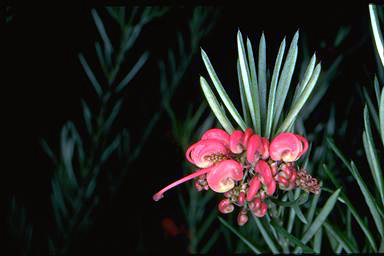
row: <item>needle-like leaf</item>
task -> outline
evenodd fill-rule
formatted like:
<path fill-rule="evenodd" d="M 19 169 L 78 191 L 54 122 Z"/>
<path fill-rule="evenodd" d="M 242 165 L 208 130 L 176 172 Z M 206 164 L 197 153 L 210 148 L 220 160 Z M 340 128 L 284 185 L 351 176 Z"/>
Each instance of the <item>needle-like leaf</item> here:
<path fill-rule="evenodd" d="M 222 224 L 226 227 L 243 241 L 254 253 L 259 254 L 262 252 L 259 250 L 251 243 L 242 235 L 238 232 L 227 222 L 222 218 L 219 215 L 218 218 Z"/>
<path fill-rule="evenodd" d="M 267 108 L 266 104 L 267 92 L 266 69 L 267 71 L 266 62 L 266 45 L 265 40 L 264 33 L 262 33 L 259 44 L 258 66 L 258 83 L 259 91 L 260 113 L 260 120 L 261 124 L 265 124 L 266 120 L 266 116 Z M 266 136 L 265 135 L 264 131 L 261 131 L 262 136 Z"/>
<path fill-rule="evenodd" d="M 221 99 L 224 103 L 224 104 L 234 119 L 243 130 L 247 128 L 245 123 L 238 112 L 236 108 L 232 102 L 229 97 L 216 74 L 215 70 L 214 70 L 208 57 L 204 50 L 201 49 L 201 52 L 202 58 L 210 76 L 213 83 Z"/>
<path fill-rule="evenodd" d="M 220 106 L 214 94 L 206 81 L 203 77 L 200 77 L 200 84 L 203 90 L 205 96 L 213 112 L 220 123 L 226 131 L 231 135 L 234 129 L 232 125 L 226 116 L 224 112 Z"/>

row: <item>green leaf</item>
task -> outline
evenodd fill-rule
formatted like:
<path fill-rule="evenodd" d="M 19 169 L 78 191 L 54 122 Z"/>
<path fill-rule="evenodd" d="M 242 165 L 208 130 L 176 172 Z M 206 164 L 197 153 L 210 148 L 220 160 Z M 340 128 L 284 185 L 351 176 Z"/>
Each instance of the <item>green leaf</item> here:
<path fill-rule="evenodd" d="M 307 230 L 311 223 L 312 223 L 315 212 L 315 211 L 317 208 L 317 204 L 319 200 L 320 196 L 320 194 L 316 195 L 314 195 L 312 200 L 311 205 L 309 209 L 307 214 L 307 218 L 306 218 L 308 223 L 304 226 L 303 230 L 303 234 Z"/>
<path fill-rule="evenodd" d="M 120 144 L 121 138 L 118 134 L 114 139 L 108 146 L 101 155 L 100 160 L 103 163 L 108 159 L 113 152 L 114 151 L 115 151 Z"/>
<path fill-rule="evenodd" d="M 85 123 L 86 128 L 89 134 L 92 134 L 92 115 L 90 110 L 88 106 L 84 100 L 81 100 L 81 101 L 83 108 L 83 116 Z"/>
<path fill-rule="evenodd" d="M 266 115 L 267 109 L 266 102 L 267 94 L 266 69 L 267 71 L 266 64 L 266 45 L 265 40 L 264 33 L 262 33 L 259 44 L 258 66 L 258 80 L 260 109 L 260 117 L 261 121 L 259 122 L 264 125 L 266 121 Z M 265 136 L 265 132 L 264 134 L 262 130 L 261 132 L 262 136 Z"/>
<path fill-rule="evenodd" d="M 372 132 L 369 119 L 367 106 L 365 106 L 364 111 L 364 118 L 365 130 L 363 133 L 363 139 L 364 147 L 367 158 L 371 171 L 374 180 L 377 188 L 381 197 L 382 203 L 383 206 L 384 204 L 384 182 L 382 174 L 382 170 L 381 170 L 379 161 L 375 151 L 374 142 L 372 135 Z"/>
<path fill-rule="evenodd" d="M 249 66 L 250 80 L 250 87 L 251 97 L 254 105 L 250 107 L 254 107 L 255 114 L 256 126 L 255 131 L 257 134 L 261 134 L 261 119 L 260 115 L 261 115 L 259 92 L 259 88 L 257 78 L 254 56 L 251 43 L 248 37 L 247 39 L 247 53 Z M 238 74 L 240 77 L 242 76 L 241 69 L 239 66 L 238 70 Z M 244 87 L 244 83 L 243 81 L 243 85 Z M 240 63 L 239 60 L 238 63 Z"/>
<path fill-rule="evenodd" d="M 379 110 L 380 126 L 380 132 L 382 140 L 383 145 L 384 147 L 384 87 L 383 87 L 381 92 L 380 101 Z"/>
<path fill-rule="evenodd" d="M 246 97 L 244 85 L 242 79 L 240 69 L 240 65 L 238 60 L 237 62 L 237 71 L 238 79 L 240 90 L 240 95 L 243 113 L 243 114 L 245 121 L 247 127 L 251 127 L 252 123 L 251 122 L 249 110 L 249 108 Z"/>
<path fill-rule="evenodd" d="M 217 229 L 212 236 L 211 236 L 207 242 L 205 242 L 203 248 L 202 248 L 200 253 L 203 254 L 207 254 L 219 237 L 220 233 Z"/>
<path fill-rule="evenodd" d="M 251 119 L 252 121 L 255 133 L 256 133 L 260 134 L 260 130 L 257 130 L 257 127 L 261 127 L 259 126 L 260 120 L 256 120 L 256 111 L 260 111 L 254 108 L 254 92 L 252 91 L 251 80 L 249 73 L 247 60 L 244 47 L 242 36 L 240 31 L 238 31 L 237 36 L 238 55 L 240 65 L 240 69 L 243 83 L 244 84 L 245 92 L 248 104 L 250 108 Z"/>
<path fill-rule="evenodd" d="M 101 87 L 92 71 L 84 57 L 80 52 L 78 56 L 80 61 L 80 62 L 84 69 L 84 70 L 86 73 L 98 96 L 100 97 L 102 94 L 103 93 Z"/>
<path fill-rule="evenodd" d="M 292 106 L 286 118 L 280 127 L 277 133 L 283 132 L 284 131 L 288 129 L 288 127 L 292 125 L 296 119 L 299 113 L 308 99 L 312 92 L 316 84 L 319 74 L 320 74 L 321 66 L 322 65 L 318 64 L 315 69 L 315 70 L 312 75 L 310 80 L 302 93 L 298 98 L 296 104 Z"/>
<path fill-rule="evenodd" d="M 116 93 L 118 93 L 122 91 L 126 86 L 134 77 L 146 62 L 148 60 L 149 56 L 149 52 L 147 51 L 140 56 L 140 57 L 136 63 L 132 68 L 122 80 L 116 87 Z"/>
<path fill-rule="evenodd" d="M 279 253 L 279 251 L 276 246 L 271 237 L 269 233 L 266 229 L 265 227 L 258 217 L 254 216 L 253 217 L 253 218 L 257 225 L 258 229 L 260 232 L 263 238 L 272 252 L 272 253 L 277 254 Z"/>
<path fill-rule="evenodd" d="M 265 134 L 267 138 L 270 138 L 272 131 L 271 132 L 272 127 L 272 123 L 275 111 L 275 99 L 277 84 L 279 76 L 282 60 L 284 55 L 285 45 L 285 38 L 284 38 L 280 45 L 273 72 L 270 89 L 269 93 L 268 104 L 268 109 Z"/>
<path fill-rule="evenodd" d="M 203 237 L 210 226 L 211 226 L 217 215 L 217 212 L 215 211 L 211 211 L 211 213 L 205 218 L 204 222 L 200 225 L 199 224 L 199 229 L 197 230 L 195 238 L 197 244 Z"/>
<path fill-rule="evenodd" d="M 358 183 L 363 195 L 372 215 L 374 220 L 376 224 L 376 226 L 382 238 L 384 238 L 384 228 L 383 223 L 381 217 L 379 213 L 379 207 L 376 202 L 374 198 L 368 189 L 367 185 L 365 183 L 359 173 L 353 161 L 351 161 L 351 166 L 350 170 L 352 174 Z"/>
<path fill-rule="evenodd" d="M 220 123 L 226 131 L 231 135 L 234 129 L 232 125 L 226 116 L 224 112 L 220 106 L 216 98 L 205 79 L 202 77 L 200 77 L 200 84 L 203 90 L 205 96 L 213 112 Z"/>
<path fill-rule="evenodd" d="M 341 244 L 347 253 L 357 253 L 359 252 L 358 249 L 353 246 L 350 241 L 348 237 L 347 237 L 339 231 L 335 225 L 331 225 L 327 222 L 324 222 L 324 226 L 327 231 L 328 232 Z"/>
<path fill-rule="evenodd" d="M 97 13 L 98 12 L 94 9 L 92 9 L 91 12 L 93 18 L 99 33 L 103 41 L 105 49 L 106 54 L 109 56 L 111 55 L 113 49 L 110 41 L 106 32 L 102 21 Z"/>
<path fill-rule="evenodd" d="M 120 111 L 123 101 L 122 99 L 119 99 L 115 104 L 109 116 L 106 120 L 103 126 L 104 131 L 108 131 L 111 127 L 113 123 Z"/>
<path fill-rule="evenodd" d="M 367 91 L 365 87 L 362 88 L 362 89 L 364 97 L 366 101 L 366 105 L 367 104 L 375 125 L 378 131 L 380 131 L 379 118 L 378 114 Z"/>
<path fill-rule="evenodd" d="M 340 188 L 334 192 L 329 198 L 320 212 L 317 216 L 304 234 L 301 240 L 305 245 L 313 236 L 319 229 L 326 219 L 334 207 L 339 195 L 341 188 Z M 298 253 L 297 249 L 299 248 L 296 248 L 295 252 Z"/>
<path fill-rule="evenodd" d="M 222 224 L 226 227 L 243 241 L 254 253 L 259 254 L 262 252 L 259 250 L 251 243 L 242 235 L 238 232 L 227 222 L 222 218 L 219 215 L 218 218 Z"/>
<path fill-rule="evenodd" d="M 53 152 L 52 150 L 48 144 L 45 139 L 42 139 L 40 142 L 42 147 L 44 151 L 52 160 L 53 161 L 56 163 L 57 161 L 56 157 Z"/>
<path fill-rule="evenodd" d="M 213 68 L 208 57 L 205 52 L 201 48 L 201 54 L 206 67 L 213 83 L 221 99 L 224 103 L 224 104 L 234 119 L 243 130 L 247 128 L 244 121 L 243 120 L 232 102 L 226 92 L 216 74 L 216 73 Z"/>
<path fill-rule="evenodd" d="M 321 249 L 322 239 L 322 229 L 320 226 L 320 228 L 316 233 L 314 239 L 314 249 L 316 253 L 320 253 Z"/>
<path fill-rule="evenodd" d="M 289 207 L 291 207 L 295 205 L 299 205 L 297 206 L 304 204 L 308 199 L 308 194 L 310 193 L 304 192 L 296 199 L 291 201 L 282 201 L 271 197 L 270 200 L 274 203 L 280 206 Z"/>
<path fill-rule="evenodd" d="M 293 244 L 297 246 L 302 248 L 304 253 L 315 253 L 315 251 L 311 248 L 308 246 L 302 243 L 298 238 L 291 234 L 280 225 L 278 223 L 275 219 L 272 219 L 271 224 L 277 231 L 278 233 L 286 238 Z"/>
<path fill-rule="evenodd" d="M 316 59 L 316 55 L 314 54 L 311 59 L 308 65 L 303 78 L 301 79 L 296 88 L 293 100 L 292 101 L 292 105 L 294 105 L 304 90 L 308 83 L 313 73 L 315 67 Z"/>
<path fill-rule="evenodd" d="M 384 48 L 383 43 L 384 45 L 383 37 L 382 37 L 380 28 L 379 21 L 377 14 L 376 6 L 373 4 L 369 4 L 369 9 L 371 24 L 372 31 L 374 36 L 374 39 L 376 44 L 376 48 L 381 61 L 383 68 L 384 66 Z"/>
<path fill-rule="evenodd" d="M 296 62 L 298 50 L 297 43 L 298 38 L 299 34 L 297 30 L 291 43 L 283 68 L 279 81 L 277 88 L 276 94 L 275 105 L 276 109 L 274 118 L 273 123 L 273 130 L 275 130 L 281 115 L 286 98 L 291 81 Z"/>

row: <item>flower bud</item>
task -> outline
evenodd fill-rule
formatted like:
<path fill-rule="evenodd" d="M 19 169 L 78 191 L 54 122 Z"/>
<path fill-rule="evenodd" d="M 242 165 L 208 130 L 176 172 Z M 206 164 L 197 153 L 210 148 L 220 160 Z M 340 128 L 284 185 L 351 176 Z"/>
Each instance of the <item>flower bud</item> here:
<path fill-rule="evenodd" d="M 261 178 L 259 179 L 261 180 L 263 184 L 268 185 L 272 180 L 273 179 L 272 174 L 271 168 L 269 166 L 265 161 L 261 160 L 260 160 L 256 163 L 255 168 L 255 172 L 260 174 Z"/>
<path fill-rule="evenodd" d="M 253 211 L 255 216 L 260 217 L 260 218 L 265 216 L 267 211 L 267 204 L 265 202 L 261 202 L 260 207 L 258 207 Z"/>
<path fill-rule="evenodd" d="M 245 201 L 245 193 L 244 192 L 240 192 L 238 198 L 238 204 L 241 206 L 243 206 Z"/>
<path fill-rule="evenodd" d="M 218 209 L 220 212 L 226 214 L 232 212 L 234 209 L 234 207 L 230 200 L 226 198 L 227 199 L 224 199 L 219 202 Z"/>
<path fill-rule="evenodd" d="M 237 217 L 237 221 L 239 226 L 242 226 L 247 223 L 248 219 L 248 216 L 245 214 L 243 214 L 240 212 Z"/>
<path fill-rule="evenodd" d="M 250 137 L 253 135 L 253 132 L 251 128 L 246 128 L 246 129 L 243 136 L 242 141 L 242 145 L 243 143 L 244 148 L 247 148 Z"/>

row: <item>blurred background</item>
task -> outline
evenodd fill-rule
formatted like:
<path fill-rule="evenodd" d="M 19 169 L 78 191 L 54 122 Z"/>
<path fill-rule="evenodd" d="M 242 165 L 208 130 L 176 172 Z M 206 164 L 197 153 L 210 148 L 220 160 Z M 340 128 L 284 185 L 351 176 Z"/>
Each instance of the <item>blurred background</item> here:
<path fill-rule="evenodd" d="M 327 90 L 304 123 L 314 147 L 322 142 L 321 124 L 326 124 L 332 112 L 336 121 L 334 139 L 345 154 L 359 162 L 363 155 L 361 143 L 362 122 L 364 101 L 361 85 L 371 84 L 376 70 L 376 61 L 372 43 L 367 6 L 349 4 L 345 6 L 288 7 L 284 6 L 255 7 L 230 5 L 194 7 L 177 5 L 154 7 L 136 6 L 91 9 L 79 6 L 46 8 L 9 6 L 2 7 L 0 52 L 3 120 L 5 148 L 3 175 L 2 225 L 7 243 L 14 253 L 72 255 L 98 253 L 164 252 L 175 251 L 179 253 L 208 251 L 218 253 L 235 251 L 235 238 L 221 233 L 206 247 L 208 239 L 221 224 L 213 217 L 201 239 L 191 246 L 191 237 L 194 231 L 183 213 L 181 195 L 189 202 L 191 185 L 184 185 L 167 193 L 162 201 L 154 202 L 151 195 L 193 169 L 185 163 L 184 151 L 187 147 L 198 139 L 201 129 L 215 126 L 215 121 L 207 106 L 199 84 L 199 75 L 208 76 L 200 55 L 200 47 L 207 53 L 221 81 L 236 105 L 240 106 L 236 67 L 236 35 L 239 28 L 244 36 L 248 36 L 256 49 L 261 33 L 265 34 L 267 49 L 267 66 L 272 69 L 281 39 L 285 37 L 289 43 L 295 32 L 300 29 L 298 63 L 305 62 L 315 52 L 322 65 L 321 77 L 333 66 L 332 74 L 326 76 Z M 218 198 L 205 198 L 207 204 L 184 209 L 207 208 L 195 218 L 202 221 L 210 217 L 208 209 L 214 212 Z M 196 229 L 202 229 L 197 220 Z"/>

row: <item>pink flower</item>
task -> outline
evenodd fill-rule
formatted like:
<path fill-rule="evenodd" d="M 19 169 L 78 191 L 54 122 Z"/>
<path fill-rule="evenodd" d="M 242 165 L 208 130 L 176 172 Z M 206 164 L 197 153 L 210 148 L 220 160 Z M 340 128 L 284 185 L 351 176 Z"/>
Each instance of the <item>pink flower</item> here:
<path fill-rule="evenodd" d="M 214 139 L 221 141 L 227 148 L 229 148 L 230 136 L 230 135 L 223 130 L 217 128 L 213 128 L 208 130 L 202 135 L 201 140 Z"/>
<path fill-rule="evenodd" d="M 235 160 L 224 160 L 211 167 L 211 171 L 207 175 L 207 181 L 210 188 L 214 191 L 219 193 L 223 193 L 228 191 L 232 189 L 235 185 L 235 181 L 240 181 L 243 177 L 243 166 Z"/>
<path fill-rule="evenodd" d="M 259 190 L 261 185 L 260 181 L 258 176 L 256 176 L 252 178 L 249 184 L 249 188 L 247 194 L 247 201 L 252 201 L 255 196 Z"/>
<path fill-rule="evenodd" d="M 230 136 L 230 149 L 233 153 L 237 154 L 241 153 L 244 149 L 244 147 L 242 143 L 243 135 L 244 134 L 243 132 L 239 130 L 235 130 Z"/>
<path fill-rule="evenodd" d="M 304 154 L 308 149 L 308 141 L 304 137 L 291 133 L 281 133 L 273 139 L 271 143 L 269 149 L 269 153 L 272 160 L 277 161 L 281 160 L 285 162 L 293 162 L 300 158 L 302 154 Z"/>
<path fill-rule="evenodd" d="M 188 161 L 200 168 L 205 168 L 211 166 L 215 163 L 224 159 L 226 159 L 226 155 L 230 152 L 228 148 L 223 144 L 221 140 L 215 139 L 205 139 L 199 141 L 188 148 L 186 153 L 186 157 Z"/>

